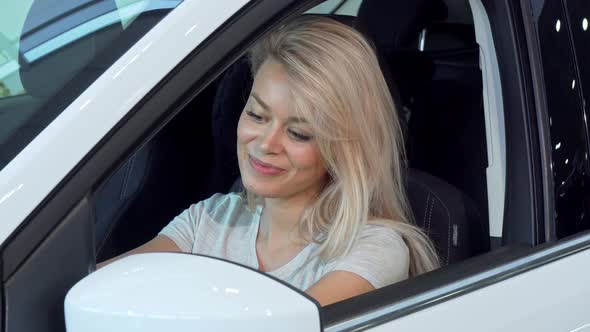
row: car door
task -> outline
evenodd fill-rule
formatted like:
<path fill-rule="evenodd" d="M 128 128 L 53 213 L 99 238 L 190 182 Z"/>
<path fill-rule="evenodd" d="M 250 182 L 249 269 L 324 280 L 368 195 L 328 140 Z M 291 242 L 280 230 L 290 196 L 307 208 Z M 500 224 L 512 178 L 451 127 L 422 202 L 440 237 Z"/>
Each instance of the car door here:
<path fill-rule="evenodd" d="M 288 16 L 309 8 L 314 2 L 296 1 L 232 1 L 217 5 L 207 2 L 186 0 L 119 59 L 57 118 L 54 126 L 43 131 L 0 172 L 0 188 L 4 190 L 0 208 L 3 220 L 8 220 L 2 228 L 3 324 L 5 331 L 63 331 L 63 297 L 70 286 L 94 269 L 92 194 L 97 184 L 127 156 L 133 153 L 220 72 L 239 56 L 256 37 Z M 323 329 L 327 331 L 367 330 L 384 331 L 395 329 L 417 331 L 452 329 L 461 331 L 509 329 L 575 330 L 587 325 L 584 302 L 590 294 L 585 282 L 590 275 L 584 264 L 589 257 L 590 235 L 582 233 L 556 241 L 553 235 L 553 176 L 543 158 L 549 158 L 551 133 L 538 124 L 548 119 L 545 99 L 548 79 L 541 63 L 532 11 L 513 1 L 472 1 L 483 6 L 489 17 L 499 62 L 507 125 L 507 168 L 503 247 L 488 254 L 321 309 Z M 555 303 L 566 303 L 566 310 L 555 315 Z M 548 287 L 548 280 L 560 280 Z M 545 77 L 545 82 L 532 79 Z M 114 110 L 105 114 L 104 109 Z"/>

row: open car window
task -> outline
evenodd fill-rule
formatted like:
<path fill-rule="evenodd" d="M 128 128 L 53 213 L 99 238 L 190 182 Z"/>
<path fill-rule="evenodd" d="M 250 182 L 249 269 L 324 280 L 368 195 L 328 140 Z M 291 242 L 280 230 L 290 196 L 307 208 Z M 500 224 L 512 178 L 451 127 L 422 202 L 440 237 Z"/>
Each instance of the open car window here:
<path fill-rule="evenodd" d="M 377 48 L 387 79 L 392 81 L 391 92 L 398 103 L 397 111 L 403 113 L 409 162 L 409 195 L 416 224 L 424 229 L 434 241 L 445 266 L 485 253 L 490 249 L 488 210 L 486 128 L 479 57 L 473 23 L 464 23 L 456 29 L 457 22 L 448 21 L 434 8 L 428 8 L 427 16 L 433 18 L 429 24 L 410 30 L 416 34 L 404 39 L 402 45 L 383 38 L 394 38 L 399 35 L 373 30 Z M 197 96 L 149 142 L 139 149 L 103 183 L 94 194 L 96 210 L 96 243 L 97 261 L 103 261 L 136 247 L 150 240 L 179 213 L 191 205 L 215 194 L 235 191 L 240 177 L 236 155 L 236 130 L 238 118 L 246 102 L 252 82 L 248 60 L 243 55 Z M 327 1 L 306 12 L 326 16 L 357 27 L 354 16 L 331 13 L 341 2 Z M 416 35 L 425 28 L 435 32 L 427 38 L 429 45 L 438 45 L 437 49 L 420 50 L 414 42 Z M 403 13 L 392 6 L 392 12 L 383 11 L 383 16 L 375 19 L 389 19 L 397 15 L 425 15 L 420 12 Z M 466 5 L 458 9 L 467 14 L 471 9 Z M 373 9 L 364 12 L 374 14 L 379 10 Z M 200 151 L 196 155 L 185 151 Z"/>

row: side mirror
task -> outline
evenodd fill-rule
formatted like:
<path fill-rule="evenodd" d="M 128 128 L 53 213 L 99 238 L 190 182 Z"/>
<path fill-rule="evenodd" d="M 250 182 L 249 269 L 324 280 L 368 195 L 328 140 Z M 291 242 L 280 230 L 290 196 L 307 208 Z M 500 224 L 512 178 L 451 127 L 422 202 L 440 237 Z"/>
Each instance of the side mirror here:
<path fill-rule="evenodd" d="M 102 268 L 83 279 L 71 288 L 65 299 L 65 319 L 68 332 L 140 331 L 144 332 L 225 331 L 321 331 L 319 304 L 298 290 L 261 272 L 230 262 L 210 257 L 176 253 L 149 253 L 129 256 Z"/>

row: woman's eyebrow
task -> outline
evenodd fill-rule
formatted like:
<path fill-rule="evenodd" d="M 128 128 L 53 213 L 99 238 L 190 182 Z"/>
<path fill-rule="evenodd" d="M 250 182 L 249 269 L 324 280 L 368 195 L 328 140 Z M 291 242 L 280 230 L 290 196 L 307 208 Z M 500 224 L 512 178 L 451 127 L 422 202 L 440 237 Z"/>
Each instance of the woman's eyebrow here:
<path fill-rule="evenodd" d="M 264 110 L 269 111 L 270 111 L 270 107 L 254 92 L 252 92 L 251 95 L 254 99 Z M 286 120 L 289 122 L 298 123 L 308 123 L 307 120 L 301 117 L 290 117 Z"/>
<path fill-rule="evenodd" d="M 299 123 L 308 123 L 306 119 L 299 117 L 289 117 L 288 120 L 288 122 Z"/>
<path fill-rule="evenodd" d="M 252 96 L 261 107 L 268 111 L 270 110 L 270 108 L 264 101 L 263 103 L 262 99 L 254 92 L 251 93 Z"/>

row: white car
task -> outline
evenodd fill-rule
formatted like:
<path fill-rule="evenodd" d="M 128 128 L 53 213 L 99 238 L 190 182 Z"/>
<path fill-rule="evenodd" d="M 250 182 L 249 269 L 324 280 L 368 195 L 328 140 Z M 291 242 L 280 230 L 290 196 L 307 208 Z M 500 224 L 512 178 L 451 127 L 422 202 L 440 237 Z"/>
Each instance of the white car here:
<path fill-rule="evenodd" d="M 590 3 L 586 0 L 386 0 L 330 0 L 326 1 L 266 0 L 74 0 L 59 2 L 24 0 L 0 4 L 0 255 L 2 282 L 1 331 L 275 331 L 590 331 L 590 164 L 588 160 L 590 89 Z M 219 191 L 229 192 L 238 177 L 234 154 L 236 113 L 250 83 L 244 53 L 259 37 L 288 18 L 300 14 L 327 15 L 363 30 L 375 45 L 399 111 L 403 113 L 410 168 L 408 185 L 415 221 L 433 238 L 444 264 L 441 269 L 324 307 L 302 292 L 259 271 L 211 257 L 174 253 L 132 255 L 95 272 L 96 262 L 117 255 L 149 240 L 182 209 Z"/>

